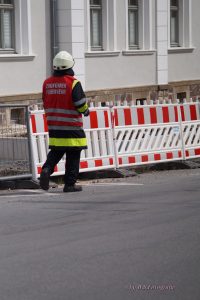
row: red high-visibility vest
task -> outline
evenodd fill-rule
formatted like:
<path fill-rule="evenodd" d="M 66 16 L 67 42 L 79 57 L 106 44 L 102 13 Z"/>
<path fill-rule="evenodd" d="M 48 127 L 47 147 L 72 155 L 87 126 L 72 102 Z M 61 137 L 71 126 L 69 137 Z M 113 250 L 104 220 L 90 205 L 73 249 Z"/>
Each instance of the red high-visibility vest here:
<path fill-rule="evenodd" d="M 72 93 L 73 83 L 76 79 L 71 76 L 52 77 L 44 81 L 43 88 L 43 99 L 44 107 L 47 119 L 48 126 L 76 126 L 81 127 L 83 126 L 82 115 L 76 109 L 73 103 L 72 98 Z"/>
<path fill-rule="evenodd" d="M 85 134 L 82 128 L 83 126 L 82 114 L 76 110 L 72 97 L 72 92 L 73 88 L 77 81 L 74 77 L 65 75 L 66 76 L 53 76 L 45 80 L 43 87 L 43 101 L 49 132 L 49 148 L 58 147 L 78 147 L 83 149 L 87 148 L 87 144 Z"/>

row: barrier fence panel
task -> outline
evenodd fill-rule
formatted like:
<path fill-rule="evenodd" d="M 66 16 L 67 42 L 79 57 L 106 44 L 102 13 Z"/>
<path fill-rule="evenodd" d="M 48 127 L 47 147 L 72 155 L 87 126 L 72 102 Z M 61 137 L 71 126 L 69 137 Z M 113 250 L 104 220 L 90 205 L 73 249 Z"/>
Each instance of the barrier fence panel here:
<path fill-rule="evenodd" d="M 0 180 L 5 180 L 19 178 L 32 178 L 31 159 L 30 134 L 29 121 L 29 117 L 28 106 L 20 105 L 0 105 Z"/>
<path fill-rule="evenodd" d="M 87 137 L 88 149 L 81 152 L 80 172 L 90 171 L 121 167 L 188 159 L 196 157 L 200 157 L 200 104 L 191 102 L 182 104 L 174 103 L 138 106 L 134 105 L 119 105 L 111 108 L 107 107 L 94 107 L 90 108 L 90 117 L 83 118 L 84 128 Z M 31 111 L 31 129 L 32 131 L 31 140 L 33 152 L 33 177 L 37 179 L 40 175 L 42 166 L 45 162 L 48 151 L 48 130 L 45 115 L 43 110 Z M 63 175 L 65 171 L 65 157 L 56 165 L 54 175 Z"/>
<path fill-rule="evenodd" d="M 84 128 L 87 137 L 88 149 L 81 152 L 80 171 L 81 172 L 106 169 L 115 167 L 115 159 L 113 145 L 112 129 L 112 125 L 110 111 L 109 107 L 100 107 L 98 108 L 91 108 L 89 117 L 83 118 Z M 37 179 L 40 175 L 42 167 L 46 159 L 48 151 L 48 132 L 46 120 L 45 115 L 43 110 L 31 112 L 32 145 L 34 155 L 33 172 L 34 170 L 33 177 Z M 65 157 L 58 163 L 58 164 L 55 168 L 53 175 L 63 175 L 65 171 Z"/>
<path fill-rule="evenodd" d="M 182 127 L 184 145 L 185 147 L 185 159 L 188 159 L 200 157 L 200 103 L 196 102 L 198 103 L 186 103 L 182 105 L 181 106 Z"/>
<path fill-rule="evenodd" d="M 169 104 L 171 105 L 161 105 L 131 106 L 124 106 L 114 107 L 115 133 L 115 144 L 117 155 L 117 167 L 155 163 L 172 160 L 179 160 L 183 158 L 183 148 L 181 136 L 181 127 L 179 119 L 178 105 Z"/>

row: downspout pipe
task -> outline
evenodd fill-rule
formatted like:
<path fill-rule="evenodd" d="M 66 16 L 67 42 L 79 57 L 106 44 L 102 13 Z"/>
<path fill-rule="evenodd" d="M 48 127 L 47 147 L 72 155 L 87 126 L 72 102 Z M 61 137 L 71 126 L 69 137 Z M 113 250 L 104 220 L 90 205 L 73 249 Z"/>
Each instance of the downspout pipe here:
<path fill-rule="evenodd" d="M 51 21 L 50 19 L 51 25 L 51 52 L 52 62 L 54 57 L 59 51 L 58 40 L 58 5 L 58 1 L 56 0 L 50 0 L 50 11 Z"/>

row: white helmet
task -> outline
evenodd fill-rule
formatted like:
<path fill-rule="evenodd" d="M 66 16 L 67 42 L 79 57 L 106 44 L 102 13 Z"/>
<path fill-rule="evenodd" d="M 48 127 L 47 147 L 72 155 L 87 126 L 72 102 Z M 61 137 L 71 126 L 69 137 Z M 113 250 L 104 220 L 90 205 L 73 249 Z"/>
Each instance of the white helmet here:
<path fill-rule="evenodd" d="M 73 67 L 75 63 L 75 62 L 71 54 L 66 51 L 59 51 L 61 52 L 57 53 L 53 60 L 53 69 L 56 70 L 65 70 Z"/>

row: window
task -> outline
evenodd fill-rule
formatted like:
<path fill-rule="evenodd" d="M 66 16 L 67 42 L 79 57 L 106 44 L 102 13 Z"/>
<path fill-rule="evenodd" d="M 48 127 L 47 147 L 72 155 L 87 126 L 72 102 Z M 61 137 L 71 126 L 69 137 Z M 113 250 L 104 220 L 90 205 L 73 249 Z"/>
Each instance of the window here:
<path fill-rule="evenodd" d="M 184 99 L 186 99 L 186 92 L 181 92 L 177 93 L 176 99 L 180 99 L 179 100 L 181 104 L 184 103 Z"/>
<path fill-rule="evenodd" d="M 31 0 L 0 0 L 0 60 L 4 59 L 8 59 L 10 57 L 13 59 L 24 59 L 24 58 L 33 60 L 34 56 L 32 53 L 32 47 L 31 24 Z"/>
<path fill-rule="evenodd" d="M 129 49 L 138 49 L 139 47 L 139 37 L 138 14 L 138 0 L 128 0 L 128 26 L 129 44 Z"/>
<path fill-rule="evenodd" d="M 147 101 L 147 99 L 146 98 L 142 98 L 140 99 L 136 99 L 136 105 L 145 105 L 145 101 Z"/>
<path fill-rule="evenodd" d="M 7 52 L 14 52 L 14 25 L 13 27 L 14 21 L 14 8 L 13 1 L 11 0 L 0 0 L 0 51 Z"/>
<path fill-rule="evenodd" d="M 86 3 L 87 11 L 86 9 L 87 17 L 87 33 L 85 36 L 87 42 L 87 46 L 85 56 L 114 56 L 119 55 L 119 51 L 117 49 L 117 21 L 116 0 L 87 0 Z"/>
<path fill-rule="evenodd" d="M 176 47 L 180 46 L 179 43 L 179 5 L 178 0 L 170 0 L 170 46 L 172 47 Z"/>
<path fill-rule="evenodd" d="M 125 50 L 122 51 L 123 55 L 144 55 L 153 54 L 155 50 L 153 48 L 153 25 L 155 28 L 152 11 L 153 11 L 153 5 L 152 1 L 148 0 L 149 1 L 143 0 L 125 0 L 126 17 L 126 27 Z"/>
<path fill-rule="evenodd" d="M 102 1 L 100 0 L 90 0 L 90 26 L 91 44 L 91 50 L 102 50 L 103 47 L 102 42 Z"/>
<path fill-rule="evenodd" d="M 184 48 L 187 48 L 193 50 L 192 41 L 192 0 L 171 0 L 167 3 L 169 3 L 169 22 L 170 26 L 169 35 L 169 46 L 172 49 L 168 49 L 173 52 L 174 51 L 184 50 Z"/>

